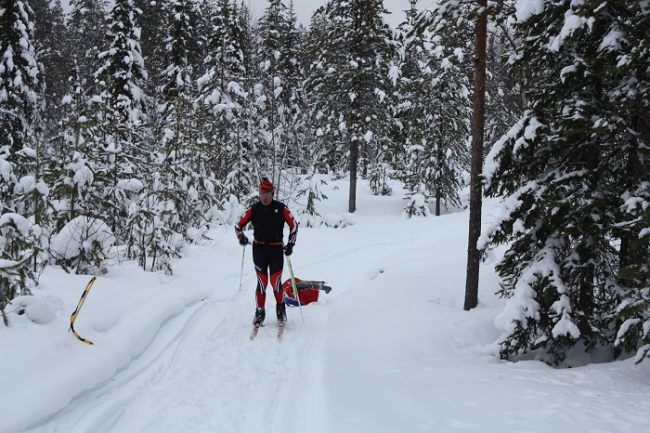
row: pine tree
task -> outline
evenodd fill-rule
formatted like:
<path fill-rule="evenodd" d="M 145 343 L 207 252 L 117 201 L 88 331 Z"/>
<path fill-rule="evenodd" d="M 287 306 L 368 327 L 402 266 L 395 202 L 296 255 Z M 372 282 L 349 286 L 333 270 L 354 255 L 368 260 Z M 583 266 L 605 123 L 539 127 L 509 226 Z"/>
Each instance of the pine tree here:
<path fill-rule="evenodd" d="M 325 130 L 329 129 L 324 113 L 320 109 L 320 103 L 314 89 L 319 88 L 319 94 L 323 95 L 329 92 L 326 86 L 334 84 L 332 80 L 325 82 L 327 71 L 319 60 L 324 42 L 327 37 L 328 18 L 324 5 L 313 13 L 310 26 L 302 52 L 303 61 L 306 71 L 304 90 L 306 97 L 306 112 L 304 116 L 306 124 L 306 142 L 318 143 L 318 145 L 303 148 L 307 165 L 313 164 L 317 171 L 324 172 L 339 170 L 344 160 L 344 149 L 338 145 L 338 139 L 335 134 L 325 134 Z"/>
<path fill-rule="evenodd" d="M 253 59 L 255 50 L 252 26 L 252 20 L 250 12 L 244 0 L 242 0 L 237 12 L 237 25 L 239 29 L 238 33 L 234 36 L 237 38 L 237 45 L 241 47 L 243 58 L 243 68 L 245 72 L 245 83 L 246 89 L 249 89 L 254 72 Z"/>
<path fill-rule="evenodd" d="M 144 254 L 143 237 L 139 236 L 137 227 L 146 223 L 145 209 L 134 203 L 138 200 L 143 206 L 148 204 L 135 198 L 143 191 L 147 167 L 151 153 L 143 147 L 146 134 L 145 94 L 142 90 L 147 76 L 139 44 L 139 30 L 136 24 L 138 10 L 134 5 L 133 0 L 117 0 L 110 15 L 107 37 L 109 42 L 107 50 L 99 54 L 102 64 L 95 74 L 103 92 L 92 100 L 100 110 L 101 147 L 100 152 L 101 163 L 97 165 L 95 180 L 103 190 L 103 196 L 100 204 L 106 211 L 105 220 L 118 238 L 129 245 L 128 253 L 132 258 Z"/>
<path fill-rule="evenodd" d="M 403 145 L 404 160 L 400 175 L 409 191 L 407 198 L 418 194 L 417 202 L 434 198 L 436 215 L 440 215 L 442 202 L 447 206 L 460 204 L 458 192 L 462 186 L 462 175 L 469 161 L 468 155 L 469 121 L 470 111 L 468 78 L 465 68 L 465 60 L 469 55 L 469 42 L 464 35 L 470 33 L 466 27 L 458 27 L 439 29 L 433 34 L 427 31 L 411 33 L 414 27 L 417 13 L 414 2 L 407 16 L 407 21 L 401 26 L 403 45 L 403 70 L 400 82 L 398 113 L 405 139 Z M 406 210 L 407 216 L 418 209 L 420 214 L 428 214 L 428 210 L 416 205 L 410 200 Z"/>
<path fill-rule="evenodd" d="M 300 53 L 303 48 L 303 42 L 300 31 L 297 25 L 297 17 L 295 12 L 293 0 L 291 0 L 286 17 L 285 31 L 282 35 L 282 54 L 279 68 L 283 83 L 283 91 L 281 95 L 284 110 L 283 114 L 285 126 L 285 138 L 282 151 L 282 166 L 297 167 L 303 159 L 300 143 L 304 142 L 305 130 L 305 102 L 303 86 L 305 74 Z"/>
<path fill-rule="evenodd" d="M 302 189 L 298 192 L 297 197 L 305 196 L 305 206 L 303 210 L 301 210 L 301 218 L 300 216 L 301 225 L 308 227 L 312 227 L 320 225 L 322 222 L 322 217 L 317 208 L 317 203 L 322 200 L 328 197 L 322 192 L 322 188 L 326 183 L 318 172 L 312 167 L 309 176 L 304 180 L 308 181 Z"/>
<path fill-rule="evenodd" d="M 155 141 L 161 144 L 161 153 L 155 162 L 160 185 L 157 189 L 158 198 L 164 205 L 158 207 L 155 218 L 162 225 L 156 225 L 159 237 L 149 254 L 153 257 L 152 268 L 156 269 L 157 265 L 169 272 L 171 258 L 179 254 L 169 242 L 178 236 L 193 239 L 189 234 L 192 228 L 200 226 L 204 220 L 204 216 L 215 203 L 214 195 L 207 193 L 203 183 L 209 183 L 213 180 L 199 175 L 201 156 L 196 140 L 197 136 L 194 101 L 196 96 L 192 67 L 189 63 L 189 49 L 193 33 L 190 15 L 194 4 L 188 0 L 172 0 L 167 11 L 168 27 L 168 36 L 165 42 L 165 56 L 168 65 L 162 72 L 157 111 L 162 123 L 159 136 Z M 209 191 L 214 191 L 214 187 L 211 183 Z"/>
<path fill-rule="evenodd" d="M 650 206 L 650 153 L 650 78 L 647 67 L 650 62 L 650 35 L 647 30 L 650 23 L 650 8 L 642 3 L 631 4 L 621 1 L 607 5 L 606 11 L 600 10 L 602 27 L 599 37 L 599 55 L 606 53 L 606 65 L 616 64 L 613 76 L 607 68 L 604 76 L 613 79 L 605 97 L 613 104 L 611 109 L 619 134 L 610 135 L 620 140 L 616 143 L 623 154 L 619 158 L 620 165 L 616 171 L 616 193 L 620 193 L 622 204 L 617 210 L 613 235 L 621 240 L 617 259 L 618 269 L 618 281 L 623 290 L 616 308 L 617 333 L 614 343 L 618 353 L 630 352 L 637 348 L 636 363 L 650 357 Z"/>
<path fill-rule="evenodd" d="M 201 108 L 201 114 L 207 161 L 207 168 L 214 177 L 224 182 L 222 196 L 227 197 L 231 194 L 238 196 L 247 195 L 253 183 L 250 167 L 250 143 L 245 137 L 243 104 L 248 95 L 244 89 L 244 77 L 246 72 L 243 65 L 244 60 L 240 36 L 243 31 L 240 26 L 239 16 L 230 0 L 219 0 L 212 16 L 208 49 L 209 53 L 204 62 L 205 73 L 198 79 L 199 89 L 198 103 Z"/>
<path fill-rule="evenodd" d="M 509 39 L 510 35 L 505 34 L 505 30 L 497 28 L 489 37 L 487 51 L 487 64 L 489 76 L 486 87 L 486 122 L 485 135 L 486 153 L 495 142 L 508 131 L 512 124 L 516 122 L 523 112 L 523 101 L 521 83 L 519 77 L 512 73 L 511 66 L 507 63 L 509 54 L 514 47 Z"/>
<path fill-rule="evenodd" d="M 78 68 L 78 72 L 83 87 L 88 94 L 96 93 L 94 74 L 100 63 L 98 53 L 105 51 L 107 41 L 106 20 L 107 0 L 70 0 L 71 9 L 69 21 L 69 27 L 71 35 L 70 48 L 74 65 Z"/>
<path fill-rule="evenodd" d="M 25 1 L 3 0 L 0 4 L 0 107 L 0 179 L 0 278 L 0 311 L 3 311 L 8 302 L 18 293 L 28 293 L 35 284 L 40 252 L 44 246 L 41 235 L 46 234 L 41 226 L 45 205 L 44 198 L 49 191 L 40 178 L 40 155 L 34 139 L 34 121 L 38 113 L 40 88 L 39 69 L 33 44 L 34 27 L 32 20 L 33 12 Z M 6 317 L 2 314 L 6 325 Z"/>
<path fill-rule="evenodd" d="M 134 6 L 140 11 L 138 22 L 140 30 L 140 44 L 143 58 L 144 58 L 150 78 L 147 82 L 148 86 L 148 91 L 152 93 L 155 88 L 159 85 L 158 81 L 161 71 L 165 68 L 164 53 L 165 49 L 164 44 L 160 44 L 161 38 L 161 32 L 166 26 L 167 17 L 165 12 L 170 8 L 166 5 L 171 0 L 159 0 L 155 1 L 147 0 L 134 0 Z"/>
<path fill-rule="evenodd" d="M 360 161 L 367 170 L 368 161 L 376 160 L 379 148 L 388 136 L 389 112 L 386 108 L 386 97 L 390 91 L 388 77 L 388 65 L 392 56 L 390 42 L 391 34 L 382 16 L 386 11 L 381 0 L 334 0 L 327 4 L 325 11 L 327 25 L 321 41 L 322 45 L 312 66 L 307 85 L 312 99 L 310 104 L 315 112 L 310 115 L 320 124 L 317 137 L 326 137 L 326 141 L 337 146 L 345 145 L 350 154 L 346 159 L 350 176 L 349 211 L 356 211 L 356 188 Z"/>
<path fill-rule="evenodd" d="M 58 120 L 59 106 L 61 100 L 67 91 L 67 79 L 72 73 L 71 43 L 68 30 L 64 22 L 64 15 L 60 0 L 56 0 L 53 4 L 46 0 L 39 0 L 30 2 L 35 13 L 34 19 L 35 29 L 34 35 L 35 41 L 34 43 L 39 61 L 43 64 L 43 85 L 44 93 L 42 98 L 45 110 L 43 114 L 43 126 L 46 137 L 51 137 L 52 129 Z"/>
<path fill-rule="evenodd" d="M 494 243 L 512 243 L 497 269 L 503 281 L 501 293 L 510 300 L 498 320 L 503 333 L 499 341 L 503 358 L 531 351 L 541 351 L 549 362 L 561 362 L 573 346 L 589 351 L 602 345 L 612 348 L 615 343 L 628 350 L 647 343 L 648 303 L 647 290 L 648 218 L 637 204 L 648 200 L 647 133 L 633 129 L 633 119 L 648 108 L 647 62 L 648 58 L 647 34 L 641 30 L 649 14 L 640 5 L 617 1 L 605 2 L 587 1 L 578 3 L 566 0 L 545 4 L 543 13 L 523 14 L 530 9 L 517 9 L 517 33 L 522 47 L 512 55 L 516 69 L 526 72 L 524 83 L 528 106 L 522 117 L 494 147 L 487 158 L 485 173 L 489 181 L 489 193 L 506 196 L 507 214 L 485 238 Z M 632 265 L 634 278 L 628 282 L 620 251 L 611 239 L 628 236 L 633 237 L 641 256 Z M 623 323 L 616 340 L 612 311 L 634 321 Z M 627 299 L 614 310 L 621 294 Z M 630 164 L 638 166 L 639 170 L 630 170 Z"/>
<path fill-rule="evenodd" d="M 54 231 L 58 232 L 66 223 L 79 215 L 89 213 L 84 208 L 93 201 L 90 197 L 86 197 L 83 192 L 94 180 L 93 170 L 87 164 L 91 150 L 86 134 L 89 129 L 86 124 L 85 107 L 87 103 L 80 77 L 77 73 L 76 80 L 71 81 L 71 91 L 62 98 L 59 105 L 61 119 L 58 123 L 58 132 L 53 138 L 53 153 L 56 157 L 51 160 L 48 172 L 49 181 L 52 186 L 52 199 L 58 202 L 54 215 Z"/>
<path fill-rule="evenodd" d="M 260 125 L 261 142 L 258 148 L 257 160 L 261 162 L 261 173 L 270 173 L 271 179 L 277 186 L 280 182 L 280 174 L 282 170 L 282 146 L 287 143 L 287 123 L 285 102 L 289 91 L 285 79 L 283 68 L 286 64 L 287 53 L 283 44 L 284 35 L 290 34 L 287 16 L 287 9 L 282 0 L 270 0 L 268 5 L 257 26 L 257 33 L 258 37 L 256 59 L 258 66 L 256 88 L 257 115 L 256 123 Z"/>

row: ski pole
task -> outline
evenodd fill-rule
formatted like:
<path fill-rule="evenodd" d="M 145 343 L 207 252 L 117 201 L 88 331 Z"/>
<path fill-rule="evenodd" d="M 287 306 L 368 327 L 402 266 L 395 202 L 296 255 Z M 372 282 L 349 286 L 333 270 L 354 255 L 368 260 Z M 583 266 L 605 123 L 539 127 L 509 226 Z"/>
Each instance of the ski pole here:
<path fill-rule="evenodd" d="M 296 285 L 295 278 L 292 266 L 291 261 L 287 255 L 286 257 L 289 268 L 290 274 L 290 278 L 293 291 L 299 306 L 300 311 L 303 322 L 305 321 L 302 309 L 302 306 L 299 297 L 298 290 Z"/>
<path fill-rule="evenodd" d="M 246 250 L 245 245 L 242 248 L 242 254 L 241 267 L 239 285 L 238 292 L 241 292 L 243 289 L 242 284 L 243 272 L 244 266 L 245 248 Z"/>

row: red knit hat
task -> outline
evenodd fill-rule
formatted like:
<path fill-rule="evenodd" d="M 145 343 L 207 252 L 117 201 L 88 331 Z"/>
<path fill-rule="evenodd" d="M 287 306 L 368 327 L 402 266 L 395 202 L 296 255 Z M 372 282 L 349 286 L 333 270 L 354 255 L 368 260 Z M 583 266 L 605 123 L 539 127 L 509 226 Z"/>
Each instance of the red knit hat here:
<path fill-rule="evenodd" d="M 270 180 L 269 179 L 265 177 L 260 183 L 259 188 L 259 192 L 262 193 L 272 192 L 274 191 L 274 187 Z"/>

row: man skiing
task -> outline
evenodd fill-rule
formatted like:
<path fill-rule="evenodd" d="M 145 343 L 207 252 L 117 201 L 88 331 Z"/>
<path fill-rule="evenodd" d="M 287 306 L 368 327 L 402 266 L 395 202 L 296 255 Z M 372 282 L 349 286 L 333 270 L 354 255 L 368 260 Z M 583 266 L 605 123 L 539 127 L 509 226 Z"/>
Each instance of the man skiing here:
<path fill-rule="evenodd" d="M 283 264 L 283 230 L 285 222 L 289 225 L 290 232 L 284 252 L 287 256 L 291 255 L 296 241 L 298 225 L 290 211 L 286 205 L 273 199 L 274 195 L 274 187 L 268 178 L 263 178 L 259 186 L 259 201 L 248 208 L 235 226 L 235 230 L 240 244 L 244 246 L 250 242 L 243 232 L 243 228 L 248 222 L 252 223 L 254 231 L 253 248 L 253 259 L 257 277 L 256 302 L 256 308 L 253 323 L 256 328 L 263 323 L 265 316 L 266 285 L 270 282 L 276 302 L 276 313 L 278 322 L 282 325 L 286 322 L 286 309 L 283 299 L 281 279 Z"/>

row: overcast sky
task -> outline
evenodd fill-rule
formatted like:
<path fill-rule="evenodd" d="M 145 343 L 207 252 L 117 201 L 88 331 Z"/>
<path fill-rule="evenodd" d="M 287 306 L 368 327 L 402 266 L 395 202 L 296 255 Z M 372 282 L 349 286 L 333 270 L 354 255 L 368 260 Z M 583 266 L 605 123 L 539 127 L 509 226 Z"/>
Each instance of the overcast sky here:
<path fill-rule="evenodd" d="M 299 21 L 305 25 L 309 24 L 311 16 L 317 8 L 327 3 L 327 0 L 294 0 L 294 5 Z M 409 0 L 384 0 L 384 6 L 392 13 L 385 19 L 391 26 L 396 27 L 404 18 L 404 11 L 409 8 Z M 251 11 L 254 19 L 258 19 L 262 14 L 268 3 L 268 0 L 245 0 L 249 2 Z M 419 0 L 418 5 L 431 3 L 431 0 Z M 289 0 L 284 0 L 285 4 L 289 5 Z"/>
<path fill-rule="evenodd" d="M 392 13 L 386 17 L 386 22 L 393 27 L 395 27 L 404 20 L 404 11 L 409 8 L 409 0 L 384 0 L 384 7 Z M 299 21 L 306 26 L 309 25 L 311 16 L 316 9 L 322 5 L 326 4 L 328 0 L 294 0 L 294 5 Z M 268 4 L 268 0 L 243 0 L 249 3 L 249 6 L 254 19 L 257 20 L 263 13 Z M 418 0 L 418 8 L 422 9 L 432 4 L 434 0 Z M 69 10 L 69 6 L 70 0 L 62 0 L 62 4 L 65 10 Z M 283 0 L 285 4 L 289 5 L 289 0 Z M 242 0 L 237 0 L 238 3 Z"/>

